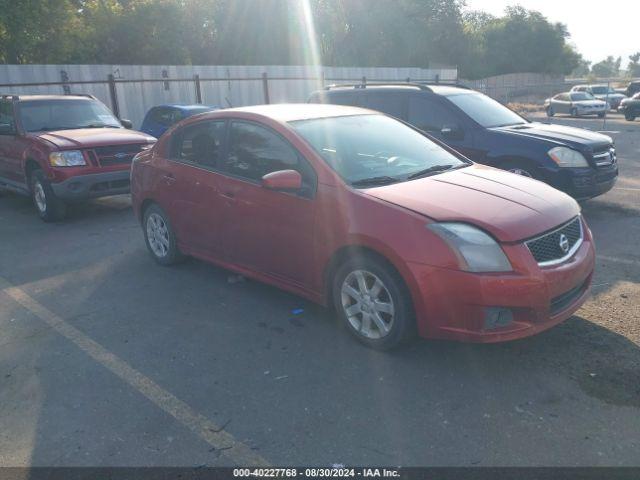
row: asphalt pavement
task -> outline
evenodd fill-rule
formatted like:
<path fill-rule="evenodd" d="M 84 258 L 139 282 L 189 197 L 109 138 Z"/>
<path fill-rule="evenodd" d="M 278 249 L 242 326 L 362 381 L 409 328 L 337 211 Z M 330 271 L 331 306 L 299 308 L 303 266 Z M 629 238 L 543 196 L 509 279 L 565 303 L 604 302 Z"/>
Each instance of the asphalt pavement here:
<path fill-rule="evenodd" d="M 237 282 L 231 272 L 194 260 L 173 268 L 158 267 L 148 255 L 127 195 L 104 199 L 73 207 L 67 222 L 47 225 L 38 220 L 28 199 L 8 194 L 0 195 L 0 466 L 177 466 L 269 464 L 275 465 L 526 466 L 640 465 L 640 121 L 626 122 L 616 115 L 606 120 L 534 117 L 606 132 L 616 140 L 621 176 L 614 190 L 582 206 L 595 237 L 598 257 L 592 297 L 568 322 L 532 338 L 492 346 L 420 340 L 398 351 L 382 354 L 359 345 L 340 327 L 333 314 L 298 297 L 250 280 Z"/>

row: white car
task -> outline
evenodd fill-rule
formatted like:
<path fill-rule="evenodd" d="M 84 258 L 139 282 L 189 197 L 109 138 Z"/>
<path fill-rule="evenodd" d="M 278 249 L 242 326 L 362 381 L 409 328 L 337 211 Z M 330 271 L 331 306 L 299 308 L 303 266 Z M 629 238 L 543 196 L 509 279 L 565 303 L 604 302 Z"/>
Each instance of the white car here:
<path fill-rule="evenodd" d="M 566 92 L 554 96 L 545 100 L 545 109 L 548 117 L 554 116 L 557 113 L 566 113 L 572 116 L 595 115 L 599 117 L 604 117 L 609 105 L 605 102 L 597 99 L 587 92 Z"/>
<path fill-rule="evenodd" d="M 612 109 L 617 110 L 621 102 L 626 96 L 605 85 L 577 85 L 572 88 L 570 92 L 585 92 L 593 95 L 596 99 L 604 101 L 608 103 Z"/>

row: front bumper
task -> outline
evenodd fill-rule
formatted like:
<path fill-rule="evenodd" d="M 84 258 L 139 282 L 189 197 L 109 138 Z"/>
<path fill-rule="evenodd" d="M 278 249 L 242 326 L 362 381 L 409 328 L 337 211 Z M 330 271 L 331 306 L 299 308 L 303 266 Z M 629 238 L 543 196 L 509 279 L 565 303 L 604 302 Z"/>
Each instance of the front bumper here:
<path fill-rule="evenodd" d="M 505 274 L 479 274 L 417 264 L 409 264 L 417 290 L 413 292 L 419 331 L 423 337 L 483 343 L 506 341 L 530 336 L 557 325 L 571 316 L 585 301 L 589 292 L 595 261 L 595 255 L 591 236 L 587 233 L 581 246 L 571 259 L 560 265 L 542 268 L 538 266 L 524 244 L 505 246 L 505 250 L 511 260 L 516 259 L 516 271 Z M 512 321 L 505 325 L 488 329 L 486 321 L 488 311 L 495 308 L 506 309 L 512 313 Z"/>
<path fill-rule="evenodd" d="M 130 172 L 128 169 L 115 171 L 74 176 L 57 183 L 51 183 L 51 186 L 56 196 L 67 201 L 79 201 L 88 199 L 122 194 L 126 194 L 130 192 Z"/>
<path fill-rule="evenodd" d="M 601 195 L 612 189 L 616 182 L 618 177 L 618 167 L 616 162 L 609 166 L 596 168 L 568 168 L 544 172 L 544 175 L 552 186 L 570 195 L 578 200 L 584 200 Z"/>

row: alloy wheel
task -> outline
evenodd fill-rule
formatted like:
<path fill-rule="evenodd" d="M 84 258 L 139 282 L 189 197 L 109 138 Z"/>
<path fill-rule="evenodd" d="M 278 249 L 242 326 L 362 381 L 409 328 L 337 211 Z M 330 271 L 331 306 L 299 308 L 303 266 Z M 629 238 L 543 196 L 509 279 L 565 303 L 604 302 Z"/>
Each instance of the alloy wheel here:
<path fill-rule="evenodd" d="M 34 190 L 34 198 L 35 204 L 39 211 L 44 214 L 47 209 L 47 204 L 46 195 L 43 187 L 40 181 L 36 181 L 33 188 Z"/>
<path fill-rule="evenodd" d="M 165 221 L 158 213 L 153 213 L 148 217 L 146 226 L 147 232 L 147 236 L 150 247 L 152 251 L 157 257 L 162 258 L 168 254 L 170 245 L 169 231 Z"/>
<path fill-rule="evenodd" d="M 346 276 L 341 288 L 341 301 L 344 312 L 350 324 L 357 333 L 368 339 L 379 339 L 388 335 L 393 326 L 395 313 L 393 300 L 387 288 L 379 277 L 367 270 L 354 270 Z"/>

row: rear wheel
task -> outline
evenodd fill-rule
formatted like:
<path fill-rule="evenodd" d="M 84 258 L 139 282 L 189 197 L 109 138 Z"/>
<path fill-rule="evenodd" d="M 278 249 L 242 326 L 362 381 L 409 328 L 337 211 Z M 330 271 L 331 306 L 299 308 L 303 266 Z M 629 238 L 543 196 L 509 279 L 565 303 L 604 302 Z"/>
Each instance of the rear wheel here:
<path fill-rule="evenodd" d="M 598 118 L 604 118 L 605 114 L 604 111 L 603 113 L 599 113 L 597 114 Z"/>
<path fill-rule="evenodd" d="M 575 107 L 571 109 L 570 114 L 573 117 L 577 117 L 578 115 L 577 107 L 576 109 Z"/>
<path fill-rule="evenodd" d="M 46 178 L 42 170 L 34 170 L 31 175 L 31 193 L 33 202 L 39 216 L 44 222 L 52 222 L 60 220 L 64 218 L 66 214 L 66 204 L 56 196 L 51 187 L 50 183 Z"/>
<path fill-rule="evenodd" d="M 396 347 L 411 337 L 415 331 L 415 322 L 411 298 L 402 278 L 394 269 L 373 255 L 363 254 L 351 258 L 339 267 L 334 277 L 333 290 L 333 299 L 336 310 L 349 331 L 361 342 L 375 349 L 386 350 Z"/>
<path fill-rule="evenodd" d="M 627 111 L 625 113 L 625 119 L 628 121 L 634 121 L 636 117 L 635 112 Z"/>
<path fill-rule="evenodd" d="M 171 265 L 182 261 L 184 257 L 177 247 L 176 237 L 169 219 L 166 213 L 157 204 L 153 204 L 145 210 L 143 222 L 143 229 L 147 247 L 151 255 L 158 264 L 165 265 Z"/>

